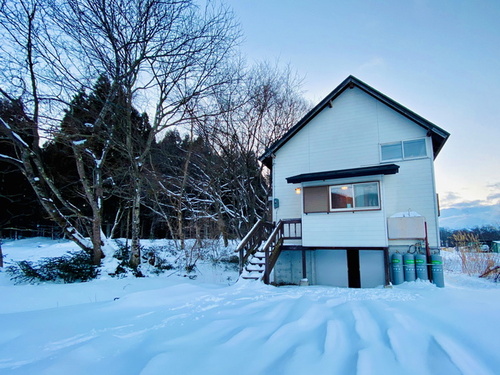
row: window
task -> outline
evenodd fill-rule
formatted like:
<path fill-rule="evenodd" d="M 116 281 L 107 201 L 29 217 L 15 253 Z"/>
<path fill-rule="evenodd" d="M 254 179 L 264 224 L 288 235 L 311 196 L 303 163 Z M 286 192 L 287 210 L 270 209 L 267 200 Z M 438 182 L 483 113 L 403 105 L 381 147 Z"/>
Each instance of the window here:
<path fill-rule="evenodd" d="M 426 155 L 425 139 L 417 139 L 419 140 L 404 141 L 403 144 L 404 157 L 405 159 L 410 158 L 415 158 L 427 156 Z"/>
<path fill-rule="evenodd" d="M 402 160 L 418 158 L 427 156 L 426 147 L 426 143 L 424 138 L 420 139 L 399 142 L 381 145 L 381 161 L 398 160 Z"/>
<path fill-rule="evenodd" d="M 306 213 L 329 212 L 328 204 L 329 205 L 328 193 L 329 194 L 328 186 L 319 186 L 315 187 L 303 187 L 304 211 Z"/>
<path fill-rule="evenodd" d="M 347 184 L 330 186 L 330 210 L 335 211 L 369 210 L 376 209 L 380 209 L 379 188 L 379 182 L 368 182 L 370 183 Z"/>

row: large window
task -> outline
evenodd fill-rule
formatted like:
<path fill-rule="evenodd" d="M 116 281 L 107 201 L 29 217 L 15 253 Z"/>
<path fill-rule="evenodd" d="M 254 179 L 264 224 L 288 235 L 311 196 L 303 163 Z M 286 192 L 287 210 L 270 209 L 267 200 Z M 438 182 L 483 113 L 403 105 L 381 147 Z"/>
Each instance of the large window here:
<path fill-rule="evenodd" d="M 381 160 L 384 161 L 401 160 L 418 158 L 427 156 L 426 145 L 425 139 L 418 139 L 405 141 L 386 144 L 381 144 Z"/>
<path fill-rule="evenodd" d="M 347 184 L 330 186 L 330 211 L 342 211 L 365 210 L 380 209 L 379 184 L 378 182 L 367 182 L 369 183 Z"/>

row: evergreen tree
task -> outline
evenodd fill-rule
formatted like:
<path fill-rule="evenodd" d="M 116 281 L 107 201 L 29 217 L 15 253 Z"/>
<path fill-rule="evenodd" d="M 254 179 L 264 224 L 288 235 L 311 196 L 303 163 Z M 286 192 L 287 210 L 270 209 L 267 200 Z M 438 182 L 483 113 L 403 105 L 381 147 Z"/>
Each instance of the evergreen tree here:
<path fill-rule="evenodd" d="M 43 217 L 43 211 L 30 185 L 21 171 L 17 166 L 15 161 L 18 157 L 15 149 L 4 134 L 0 134 L 0 154 L 7 156 L 7 158 L 0 158 L 0 208 L 0 229 L 5 228 L 13 228 L 34 230 L 40 225 L 50 223 Z M 25 114 L 21 102 L 12 102 L 4 100 L 0 100 L 0 117 L 16 123 L 19 125 L 21 137 L 29 142 L 33 142 L 32 127 L 29 119 Z"/>
<path fill-rule="evenodd" d="M 132 115 L 132 127 L 127 129 L 123 120 L 124 112 L 123 96 L 120 89 L 117 94 L 112 95 L 110 81 L 104 76 L 100 76 L 89 95 L 82 90 L 75 96 L 65 114 L 59 132 L 55 134 L 54 140 L 48 143 L 44 150 L 44 159 L 54 180 L 65 196 L 71 197 L 72 201 L 86 217 L 91 218 L 91 205 L 80 181 L 82 172 L 94 184 L 97 165 L 100 169 L 102 188 L 102 201 L 100 206 L 102 225 L 106 222 L 116 229 L 120 222 L 124 225 L 124 213 L 131 195 L 130 167 L 128 162 L 130 153 L 138 152 L 149 135 L 150 128 L 147 115 L 141 115 L 133 108 Z M 85 226 L 87 234 L 92 234 L 92 221 L 82 217 L 78 224 Z M 77 157 L 83 158 L 83 171 L 77 169 Z M 104 117 L 100 117 L 105 106 L 111 108 Z M 131 131 L 133 143 L 127 145 L 127 138 Z M 77 152 L 75 145 L 82 145 L 84 151 Z M 125 234 L 129 231 L 125 227 Z"/>

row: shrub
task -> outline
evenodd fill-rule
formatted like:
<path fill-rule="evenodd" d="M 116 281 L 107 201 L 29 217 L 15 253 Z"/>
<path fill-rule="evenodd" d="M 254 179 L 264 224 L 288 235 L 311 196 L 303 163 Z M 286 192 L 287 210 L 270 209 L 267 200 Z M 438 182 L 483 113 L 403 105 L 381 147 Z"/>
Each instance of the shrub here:
<path fill-rule="evenodd" d="M 43 258 L 39 261 L 35 263 L 30 261 L 21 261 L 12 266 L 7 267 L 6 271 L 16 283 L 29 282 L 27 283 L 42 282 L 62 282 L 66 283 L 83 282 L 96 278 L 98 274 L 97 266 L 92 264 L 92 260 L 90 255 L 84 252 L 72 252 L 64 256 L 52 258 Z"/>
<path fill-rule="evenodd" d="M 500 280 L 500 266 L 496 265 L 497 266 L 492 266 L 485 271 L 480 277 L 485 278 L 491 280 L 495 282 L 499 282 Z"/>
<path fill-rule="evenodd" d="M 141 246 L 142 261 L 142 265 L 146 267 L 144 270 L 147 274 L 148 269 L 152 274 L 160 274 L 175 267 L 167 261 L 164 257 L 167 248 L 163 247 L 153 246 L 147 250 Z M 120 262 L 112 276 L 116 276 L 125 275 L 130 272 L 137 277 L 145 277 L 140 267 L 131 267 L 129 260 L 130 256 L 130 248 L 121 241 L 117 240 L 116 241 L 118 248 L 114 255 Z"/>

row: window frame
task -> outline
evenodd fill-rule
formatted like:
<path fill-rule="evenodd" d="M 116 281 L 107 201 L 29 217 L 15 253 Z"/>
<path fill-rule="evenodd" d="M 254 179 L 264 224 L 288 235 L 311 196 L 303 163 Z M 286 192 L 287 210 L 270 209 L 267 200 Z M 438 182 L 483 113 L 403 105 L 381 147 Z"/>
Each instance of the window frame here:
<path fill-rule="evenodd" d="M 372 211 L 378 211 L 382 209 L 380 181 L 376 180 L 374 181 L 368 181 L 348 183 L 332 185 L 328 185 L 328 212 L 334 213 L 337 212 L 349 212 Z M 376 188 L 378 201 L 378 206 L 365 206 L 357 208 L 355 203 L 356 199 L 354 185 L 374 184 L 378 187 Z M 341 187 L 343 186 L 350 186 L 352 193 L 353 207 L 339 208 L 332 208 L 332 187 Z"/>
<path fill-rule="evenodd" d="M 413 160 L 427 158 L 428 156 L 427 143 L 426 138 L 417 138 L 413 139 L 409 139 L 395 142 L 391 142 L 380 144 L 380 160 L 382 163 L 389 162 L 405 160 Z M 409 157 L 405 156 L 405 151 L 404 144 L 407 142 L 421 141 L 419 140 L 424 140 L 424 145 L 425 155 L 419 156 Z M 385 146 L 392 146 L 395 145 L 399 145 L 401 150 L 402 158 L 383 159 L 383 155 L 382 148 Z"/>

